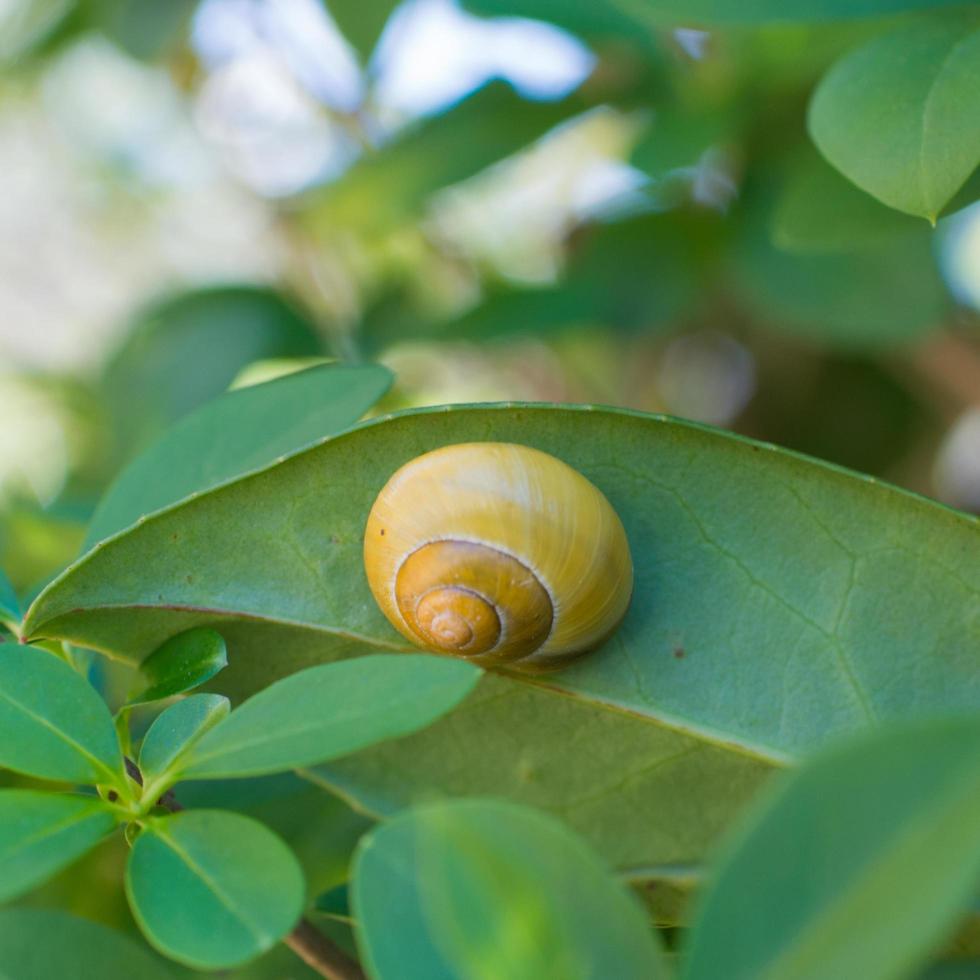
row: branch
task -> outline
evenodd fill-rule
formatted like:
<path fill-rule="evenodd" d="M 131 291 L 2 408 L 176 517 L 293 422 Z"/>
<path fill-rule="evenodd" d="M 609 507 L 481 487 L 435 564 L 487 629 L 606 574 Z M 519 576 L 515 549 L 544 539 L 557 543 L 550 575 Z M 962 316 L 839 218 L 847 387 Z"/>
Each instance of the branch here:
<path fill-rule="evenodd" d="M 320 932 L 305 916 L 292 932 L 281 941 L 309 966 L 327 980 L 366 980 L 365 975 L 358 964 L 331 940 Z M 156 804 L 172 813 L 182 812 L 185 808 L 176 800 L 172 790 L 168 790 Z M 127 757 L 125 763 L 128 775 L 142 787 L 143 783 L 142 775 L 137 765 Z"/>

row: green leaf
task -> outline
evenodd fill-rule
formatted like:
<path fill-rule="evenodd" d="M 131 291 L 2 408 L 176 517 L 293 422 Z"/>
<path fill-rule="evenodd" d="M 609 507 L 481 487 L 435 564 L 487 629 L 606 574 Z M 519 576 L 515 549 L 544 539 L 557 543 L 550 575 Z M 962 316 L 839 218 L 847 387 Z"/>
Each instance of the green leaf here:
<path fill-rule="evenodd" d="M 934 257 L 932 234 L 920 223 L 919 233 L 889 237 L 874 245 L 869 244 L 857 251 L 801 254 L 778 249 L 769 239 L 768 218 L 764 212 L 749 218 L 743 230 L 743 237 L 735 254 L 736 286 L 741 297 L 762 323 L 771 324 L 771 328 L 814 339 L 844 351 L 869 350 L 906 343 L 935 331 L 949 313 L 951 302 Z"/>
<path fill-rule="evenodd" d="M 895 209 L 934 220 L 980 163 L 980 101 L 975 96 L 980 87 L 980 33 L 975 19 L 953 18 L 926 24 L 921 23 L 873 40 L 840 60 L 823 79 L 813 97 L 809 114 L 810 133 L 823 155 L 856 184 Z"/>
<path fill-rule="evenodd" d="M 328 365 L 308 369 L 262 384 L 230 391 L 179 421 L 152 446 L 128 466 L 103 498 L 94 516 L 87 535 L 86 548 L 136 522 L 141 517 L 274 462 L 278 458 L 315 443 L 352 425 L 389 389 L 391 373 L 377 365 L 352 366 Z"/>
<path fill-rule="evenodd" d="M 144 738 L 140 748 L 139 767 L 144 779 L 144 784 L 149 784 L 165 774 L 174 767 L 182 754 L 209 730 L 227 717 L 230 707 L 228 699 L 220 695 L 210 694 L 196 694 L 185 698 L 170 706 L 155 719 Z"/>
<path fill-rule="evenodd" d="M 254 361 L 279 357 L 311 357 L 323 352 L 315 326 L 276 291 L 249 286 L 231 286 L 205 289 L 173 295 L 142 311 L 135 319 L 126 340 L 107 367 L 103 383 L 108 406 L 124 456 L 141 449 L 161 435 L 173 422 L 225 391 L 244 366 Z"/>
<path fill-rule="evenodd" d="M 20 623 L 22 615 L 17 597 L 12 586 L 2 569 L 0 569 L 0 622 L 14 627 Z"/>
<path fill-rule="evenodd" d="M 473 800 L 439 803 L 413 810 L 372 831 L 360 844 L 355 858 L 352 899 L 361 944 L 372 975 L 382 980 L 472 980 L 489 977 L 534 980 L 546 976 L 585 980 L 595 977 L 652 980 L 670 975 L 642 909 L 581 840 L 555 819 L 509 803 Z"/>
<path fill-rule="evenodd" d="M 0 901 L 5 901 L 36 886 L 89 850 L 116 826 L 115 816 L 98 798 L 80 797 L 17 789 L 0 790 L 0 866 L 3 870 L 0 876 Z"/>
<path fill-rule="evenodd" d="M 967 908 L 980 878 L 980 717 L 933 722 L 870 734 L 824 753 L 783 779 L 774 793 L 730 841 L 704 897 L 691 934 L 685 980 L 770 978 L 774 980 L 838 980 L 843 977 L 877 980 L 909 975 L 924 961 Z"/>
<path fill-rule="evenodd" d="M 494 81 L 439 116 L 421 121 L 377 152 L 362 158 L 342 179 L 322 192 L 307 219 L 328 233 L 339 227 L 354 226 L 366 233 L 382 233 L 416 217 L 429 197 L 440 188 L 462 181 L 507 156 L 516 152 L 574 113 L 586 107 L 573 99 L 555 103 L 530 102 L 519 97 L 507 84 Z"/>
<path fill-rule="evenodd" d="M 182 779 L 254 776 L 307 766 L 342 756 L 380 741 L 415 732 L 450 710 L 472 690 L 481 672 L 465 662 L 423 655 L 373 656 L 310 668 L 284 679 L 258 693 L 193 745 L 183 763 Z"/>
<path fill-rule="evenodd" d="M 134 705 L 165 699 L 194 689 L 212 678 L 227 665 L 227 652 L 224 640 L 220 634 L 213 629 L 199 628 L 181 633 L 168 640 L 141 664 L 141 670 L 149 685 L 138 695 L 130 699 L 129 704 Z"/>
<path fill-rule="evenodd" d="M 772 241 L 778 248 L 798 253 L 849 252 L 886 243 L 898 236 L 920 233 L 920 222 L 883 205 L 868 194 L 860 190 L 814 153 L 800 161 L 790 175 L 777 201 L 770 228 Z"/>
<path fill-rule="evenodd" d="M 102 925 L 52 909 L 13 908 L 0 910 L 0 980 L 93 980 L 174 980 L 174 973 L 143 947 L 127 937 Z"/>
<path fill-rule="evenodd" d="M 166 3 L 147 5 L 136 0 L 87 0 L 89 24 L 103 33 L 134 58 L 155 59 L 164 55 L 177 44 L 188 30 L 195 5 L 194 0 L 170 0 Z"/>
<path fill-rule="evenodd" d="M 124 784 L 123 762 L 111 715 L 96 691 L 75 671 L 56 656 L 31 646 L 4 644 L 0 646 L 0 766 L 42 778 L 81 783 Z"/>
<path fill-rule="evenodd" d="M 667 24 L 689 26 L 696 23 L 715 24 L 753 24 L 774 22 L 840 20 L 862 17 L 874 17 L 914 10 L 927 10 L 962 5 L 962 0 L 744 0 L 736 4 L 728 0 L 641 0 L 628 4 L 605 0 L 595 3 L 569 3 L 565 0 L 466 0 L 465 5 L 474 12 L 486 15 L 514 15 L 553 21 L 569 29 L 593 33 L 610 32 L 614 29 L 635 36 L 638 24 Z M 629 18 L 614 16 L 622 10 L 629 11 Z"/>
<path fill-rule="evenodd" d="M 156 516 L 83 559 L 38 599 L 27 617 L 27 635 L 57 636 L 128 658 L 143 656 L 172 634 L 196 625 L 219 625 L 235 657 L 220 679 L 224 692 L 250 692 L 300 667 L 377 648 L 406 649 L 373 602 L 362 571 L 363 523 L 380 488 L 403 462 L 442 445 L 490 438 L 533 446 L 562 458 L 599 486 L 623 519 L 635 564 L 635 598 L 623 625 L 604 647 L 561 672 L 532 680 L 489 675 L 452 715 L 422 732 L 320 769 L 317 774 L 371 812 L 386 813 L 433 792 L 467 795 L 499 794 L 558 812 L 620 866 L 695 861 L 775 763 L 794 758 L 833 737 L 882 721 L 979 707 L 979 521 L 914 495 L 774 447 L 690 423 L 607 409 L 508 405 L 417 411 L 366 424 L 276 466 Z"/>
<path fill-rule="evenodd" d="M 374 0 L 370 3 L 362 3 L 357 0 L 323 0 L 330 14 L 340 30 L 358 53 L 363 63 L 367 63 L 376 45 L 389 18 L 398 5 L 398 0 Z"/>
<path fill-rule="evenodd" d="M 202 969 L 218 969 L 242 964 L 270 948 L 293 928 L 301 915 L 304 897 L 303 874 L 294 856 L 279 838 L 256 821 L 233 813 L 201 810 L 153 820 L 137 838 L 130 853 L 126 874 L 126 892 L 134 915 L 148 941 L 161 952 L 185 964 Z"/>

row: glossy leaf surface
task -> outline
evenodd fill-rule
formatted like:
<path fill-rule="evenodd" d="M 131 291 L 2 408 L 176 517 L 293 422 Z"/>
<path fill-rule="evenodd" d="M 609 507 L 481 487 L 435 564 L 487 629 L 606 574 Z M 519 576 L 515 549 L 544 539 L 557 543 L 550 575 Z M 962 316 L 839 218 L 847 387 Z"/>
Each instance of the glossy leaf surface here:
<path fill-rule="evenodd" d="M 196 688 L 213 677 L 227 665 L 227 654 L 225 642 L 220 634 L 214 630 L 201 628 L 184 632 L 171 638 L 149 656 L 140 667 L 148 685 L 140 694 L 130 699 L 130 704 L 141 704 L 174 696 Z"/>

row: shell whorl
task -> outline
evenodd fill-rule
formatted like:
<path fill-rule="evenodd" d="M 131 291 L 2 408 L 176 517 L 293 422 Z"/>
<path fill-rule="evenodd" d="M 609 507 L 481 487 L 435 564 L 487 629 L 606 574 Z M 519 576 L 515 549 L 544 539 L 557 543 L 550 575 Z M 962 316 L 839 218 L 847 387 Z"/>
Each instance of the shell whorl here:
<path fill-rule="evenodd" d="M 425 649 L 462 656 L 484 666 L 503 665 L 533 670 L 550 668 L 599 644 L 623 618 L 632 592 L 632 566 L 623 525 L 604 496 L 583 476 L 554 457 L 528 447 L 499 443 L 471 443 L 444 447 L 410 461 L 392 476 L 372 506 L 365 531 L 364 558 L 369 585 L 384 614 L 405 637 Z"/>

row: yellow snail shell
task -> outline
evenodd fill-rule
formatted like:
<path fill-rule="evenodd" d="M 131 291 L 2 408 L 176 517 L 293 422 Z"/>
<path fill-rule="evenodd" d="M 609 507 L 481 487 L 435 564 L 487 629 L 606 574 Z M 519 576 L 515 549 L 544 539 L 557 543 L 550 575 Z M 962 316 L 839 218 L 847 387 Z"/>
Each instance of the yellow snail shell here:
<path fill-rule="evenodd" d="M 411 460 L 391 477 L 373 504 L 365 529 L 364 562 L 370 589 L 386 617 L 412 643 L 430 651 L 461 656 L 483 666 L 500 666 L 536 671 L 550 669 L 599 645 L 620 624 L 629 604 L 634 576 L 624 526 L 603 494 L 582 475 L 558 459 L 530 447 L 501 443 L 469 443 L 443 447 Z"/>

